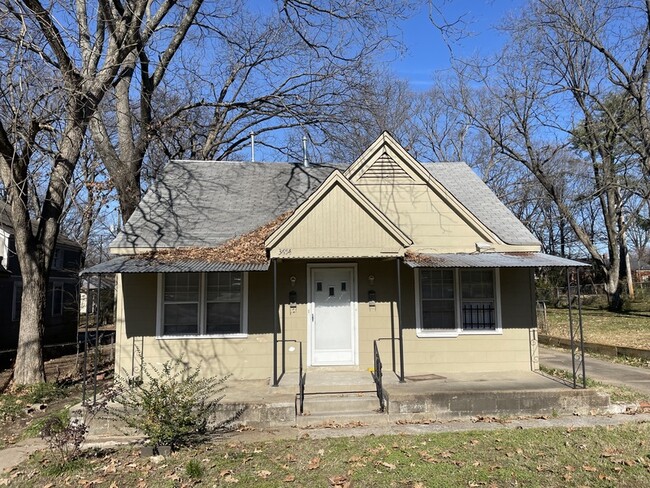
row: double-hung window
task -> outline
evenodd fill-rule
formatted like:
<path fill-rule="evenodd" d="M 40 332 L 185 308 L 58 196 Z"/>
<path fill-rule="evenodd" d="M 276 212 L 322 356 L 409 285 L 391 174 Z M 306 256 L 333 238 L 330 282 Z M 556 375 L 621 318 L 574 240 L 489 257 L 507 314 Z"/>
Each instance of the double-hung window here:
<path fill-rule="evenodd" d="M 418 336 L 455 336 L 462 333 L 487 332 L 500 332 L 498 304 L 498 296 L 499 278 L 497 269 L 484 268 L 476 269 L 435 269 L 421 268 L 416 274 L 416 282 L 418 302 Z"/>
<path fill-rule="evenodd" d="M 159 283 L 160 299 L 158 335 L 162 337 L 187 336 L 220 336 L 241 335 L 246 333 L 245 314 L 245 274 L 234 272 L 226 273 L 171 273 L 159 275 Z"/>

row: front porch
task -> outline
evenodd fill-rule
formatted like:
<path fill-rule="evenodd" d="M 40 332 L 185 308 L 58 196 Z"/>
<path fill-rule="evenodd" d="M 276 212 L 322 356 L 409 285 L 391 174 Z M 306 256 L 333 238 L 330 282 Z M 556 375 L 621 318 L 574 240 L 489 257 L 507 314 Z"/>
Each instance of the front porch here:
<path fill-rule="evenodd" d="M 447 421 L 484 417 L 498 418 L 606 413 L 610 405 L 609 396 L 594 390 L 574 389 L 558 380 L 537 372 L 516 371 L 512 372 L 406 376 L 403 383 L 393 372 L 384 376 L 382 387 L 384 411 L 380 412 L 380 404 L 371 372 L 357 371 L 309 371 L 305 374 L 304 414 L 300 414 L 300 398 L 297 373 L 288 372 L 279 387 L 272 387 L 270 382 L 254 381 L 229 381 L 222 404 L 223 420 L 237 412 L 242 411 L 236 423 L 256 427 L 268 427 L 294 425 L 300 428 L 326 426 L 342 428 L 366 425 Z"/>

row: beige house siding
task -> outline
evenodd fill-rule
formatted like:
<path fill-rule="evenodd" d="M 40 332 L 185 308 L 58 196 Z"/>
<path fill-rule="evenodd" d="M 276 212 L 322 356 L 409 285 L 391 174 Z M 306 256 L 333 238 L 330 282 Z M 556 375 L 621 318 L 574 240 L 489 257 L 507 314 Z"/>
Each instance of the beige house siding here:
<path fill-rule="evenodd" d="M 158 366 L 170 358 L 182 358 L 191 366 L 201 365 L 202 374 L 220 376 L 228 373 L 239 379 L 255 379 L 270 378 L 272 374 L 273 340 L 272 296 L 273 272 L 269 271 L 248 274 L 248 334 L 247 338 L 218 338 L 156 339 L 157 274 L 123 274 L 117 279 L 118 298 L 117 321 L 116 372 L 124 376 L 138 375 L 141 360 Z M 530 298 L 533 293 L 531 271 L 526 269 L 501 269 L 501 311 L 503 330 L 502 334 L 466 335 L 450 338 L 416 337 L 415 271 L 401 264 L 404 333 L 405 371 L 407 375 L 433 373 L 516 370 L 529 370 L 537 367 L 534 350 L 535 314 Z M 391 336 L 391 325 L 398 336 L 397 275 L 395 260 L 390 259 L 370 259 L 344 262 L 357 265 L 359 371 L 373 367 L 373 339 Z M 307 357 L 307 288 L 309 280 L 306 260 L 282 260 L 278 265 L 278 320 L 284 327 L 285 338 L 303 341 L 305 362 Z M 386 370 L 392 369 L 390 341 L 380 342 L 380 349 Z M 285 358 L 287 371 L 296 370 L 298 363 L 298 351 L 288 351 L 288 344 Z M 376 292 L 376 304 L 372 307 L 367 300 L 370 289 Z M 292 307 L 289 302 L 289 294 L 293 289 L 297 294 L 296 306 Z M 291 276 L 296 277 L 295 286 L 291 285 Z"/>
<path fill-rule="evenodd" d="M 472 252 L 476 250 L 475 243 L 479 241 L 495 242 L 492 237 L 479 231 L 473 227 L 426 184 L 422 183 L 394 183 L 389 178 L 381 184 L 363 184 L 362 180 L 356 187 L 365 195 L 390 219 L 408 235 L 415 242 L 411 249 L 415 251 L 440 253 L 463 252 Z"/>
<path fill-rule="evenodd" d="M 400 243 L 356 201 L 339 186 L 333 186 L 327 194 L 271 249 L 271 257 L 287 257 L 291 258 L 308 257 L 359 256 L 379 256 L 385 253 L 396 254 L 403 248 Z"/>

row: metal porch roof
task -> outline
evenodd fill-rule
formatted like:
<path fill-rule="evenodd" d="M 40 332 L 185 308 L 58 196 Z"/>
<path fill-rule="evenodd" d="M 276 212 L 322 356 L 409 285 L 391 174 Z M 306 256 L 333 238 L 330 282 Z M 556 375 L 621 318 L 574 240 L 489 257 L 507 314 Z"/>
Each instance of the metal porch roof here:
<path fill-rule="evenodd" d="M 496 268 L 548 267 L 588 267 L 589 265 L 581 262 L 542 253 L 491 253 L 453 254 L 429 254 L 421 253 L 405 257 L 405 263 L 413 268 L 427 267 L 440 268 L 479 268 L 483 267 Z"/>
<path fill-rule="evenodd" d="M 232 272 L 265 271 L 269 268 L 269 263 L 233 263 L 215 262 L 200 260 L 194 260 L 162 261 L 148 257 L 131 256 L 119 256 L 81 271 L 81 275 L 109 274 L 120 273 L 164 273 L 187 272 Z"/>

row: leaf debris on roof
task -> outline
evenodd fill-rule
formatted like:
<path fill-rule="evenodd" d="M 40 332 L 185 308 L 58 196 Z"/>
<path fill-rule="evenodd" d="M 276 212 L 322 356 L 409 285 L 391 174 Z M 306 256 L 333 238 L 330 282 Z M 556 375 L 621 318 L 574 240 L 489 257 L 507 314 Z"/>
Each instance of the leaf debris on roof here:
<path fill-rule="evenodd" d="M 264 225 L 250 232 L 234 238 L 217 247 L 188 247 L 156 250 L 141 254 L 140 257 L 156 260 L 162 262 L 170 262 L 184 260 L 199 260 L 209 262 L 232 263 L 266 263 L 268 259 L 266 254 L 265 241 L 294 211 L 288 211 Z"/>

